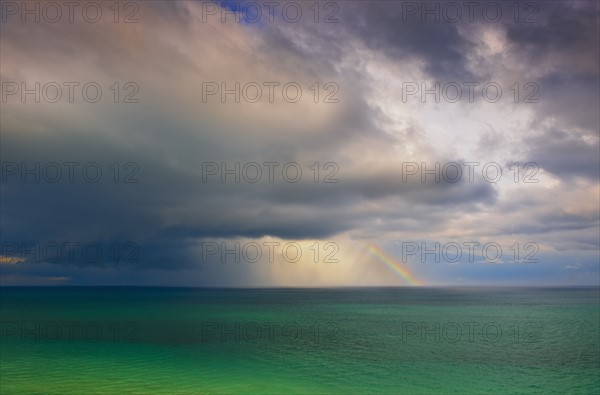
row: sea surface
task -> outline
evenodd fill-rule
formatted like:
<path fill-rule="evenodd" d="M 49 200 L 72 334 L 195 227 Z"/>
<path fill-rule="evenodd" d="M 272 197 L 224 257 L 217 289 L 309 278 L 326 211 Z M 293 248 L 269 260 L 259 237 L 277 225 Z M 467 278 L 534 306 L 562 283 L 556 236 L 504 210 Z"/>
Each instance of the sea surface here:
<path fill-rule="evenodd" d="M 0 394 L 207 394 L 212 393 L 273 394 L 600 394 L 600 297 L 599 288 L 444 288 L 228 289 L 78 287 L 0 288 Z"/>

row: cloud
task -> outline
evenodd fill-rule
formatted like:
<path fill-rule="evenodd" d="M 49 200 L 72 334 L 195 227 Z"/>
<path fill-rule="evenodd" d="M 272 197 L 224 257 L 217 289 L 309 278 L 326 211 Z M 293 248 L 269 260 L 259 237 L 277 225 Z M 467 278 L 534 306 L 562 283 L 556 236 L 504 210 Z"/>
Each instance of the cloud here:
<path fill-rule="evenodd" d="M 597 16 L 591 7 L 555 2 L 543 6 L 542 22 L 525 26 L 506 18 L 496 24 L 478 20 L 472 23 L 422 22 L 416 17 L 402 23 L 403 9 L 386 2 L 347 2 L 339 5 L 339 23 L 315 24 L 309 16 L 298 23 L 239 24 L 204 21 L 200 2 L 146 2 L 141 4 L 140 23 L 126 25 L 103 21 L 98 24 L 2 24 L 2 81 L 35 82 L 95 81 L 103 87 L 102 101 L 88 104 L 76 87 L 75 103 L 21 103 L 18 95 L 2 105 L 2 161 L 22 167 L 58 163 L 64 171 L 61 182 L 34 182 L 34 176 L 6 175 L 0 187 L 3 243 L 96 242 L 106 250 L 115 243 L 135 243 L 141 254 L 137 261 L 110 266 L 110 261 L 10 266 L 10 283 L 29 282 L 52 277 L 75 283 L 148 284 L 300 285 L 386 283 L 386 272 L 375 268 L 370 260 L 350 264 L 351 274 L 301 265 L 299 269 L 245 267 L 234 270 L 211 270 L 198 266 L 197 243 L 208 240 L 326 240 L 377 241 L 463 237 L 531 239 L 558 249 L 597 250 L 598 209 L 588 203 L 598 198 L 599 157 L 597 112 L 598 62 L 591 49 L 597 42 Z M 402 81 L 475 81 L 499 81 L 510 100 L 497 103 L 402 103 Z M 504 167 L 503 181 L 488 183 L 478 174 L 473 182 L 436 182 L 433 177 L 402 180 L 403 162 L 432 164 L 464 161 L 497 162 Z M 209 162 L 228 165 L 273 162 L 298 164 L 304 173 L 296 184 L 279 176 L 277 182 L 220 181 L 218 176 L 203 181 L 203 165 Z M 227 88 L 278 81 L 274 102 L 269 101 L 266 88 L 257 103 L 222 101 L 219 93 L 203 102 L 203 82 L 224 83 Z M 509 87 L 523 76 L 540 84 L 539 104 L 513 103 Z M 515 161 L 539 163 L 539 185 L 514 184 L 509 166 Z M 290 81 L 301 85 L 303 94 L 297 104 L 284 100 L 280 88 Z M 88 162 L 103 169 L 101 182 L 86 182 L 78 172 Z M 484 272 L 456 264 L 454 278 L 490 278 Z M 127 81 L 136 84 L 139 103 L 122 103 Z M 78 162 L 76 182 L 67 182 L 64 162 Z M 322 102 L 333 85 L 337 103 Z M 322 182 L 335 167 L 337 183 Z M 440 282 L 439 276 L 422 268 L 424 277 Z M 119 82 L 119 103 L 114 103 L 114 82 Z M 132 169 L 137 183 L 123 182 Z M 558 24 L 565 28 L 562 34 L 551 29 Z"/>
<path fill-rule="evenodd" d="M 584 177 L 592 180 L 598 180 L 600 176 L 600 162 L 599 157 L 600 147 L 599 140 L 597 136 L 590 139 L 576 133 L 569 133 L 555 129 L 548 129 L 539 135 L 530 137 L 527 141 L 528 146 L 531 147 L 528 159 L 537 163 L 547 170 L 557 175 L 566 181 L 570 180 L 574 177 Z"/>

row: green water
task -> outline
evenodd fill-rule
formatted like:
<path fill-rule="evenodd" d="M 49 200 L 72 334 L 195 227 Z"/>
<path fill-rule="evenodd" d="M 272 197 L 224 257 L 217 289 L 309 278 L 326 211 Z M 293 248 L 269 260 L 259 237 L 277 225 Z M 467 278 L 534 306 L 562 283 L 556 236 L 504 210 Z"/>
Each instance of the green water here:
<path fill-rule="evenodd" d="M 1 332 L 0 347 L 0 394 L 92 394 L 283 393 L 396 394 L 569 393 L 600 394 L 600 296 L 598 288 L 411 288 L 288 290 L 276 289 L 250 290 L 217 290 L 138 288 L 1 288 L 0 293 Z"/>

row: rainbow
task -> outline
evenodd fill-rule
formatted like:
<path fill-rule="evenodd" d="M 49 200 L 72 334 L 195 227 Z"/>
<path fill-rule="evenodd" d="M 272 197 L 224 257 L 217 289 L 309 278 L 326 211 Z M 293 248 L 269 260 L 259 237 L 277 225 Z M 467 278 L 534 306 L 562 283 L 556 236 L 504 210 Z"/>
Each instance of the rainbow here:
<path fill-rule="evenodd" d="M 424 285 L 421 281 L 417 279 L 399 262 L 398 262 L 388 255 L 381 248 L 374 244 L 365 243 L 367 251 L 377 258 L 390 269 L 399 277 L 411 285 L 416 286 Z"/>

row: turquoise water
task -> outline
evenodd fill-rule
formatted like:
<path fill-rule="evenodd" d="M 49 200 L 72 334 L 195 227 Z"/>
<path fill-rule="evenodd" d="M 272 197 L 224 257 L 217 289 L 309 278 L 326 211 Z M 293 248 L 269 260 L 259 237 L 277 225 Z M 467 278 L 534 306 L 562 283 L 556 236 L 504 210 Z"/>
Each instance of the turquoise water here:
<path fill-rule="evenodd" d="M 5 288 L 0 289 L 1 336 L 0 343 L 0 394 L 14 394 L 285 393 L 390 394 L 575 393 L 600 394 L 600 294 L 598 288 L 446 288 L 314 289 L 250 289 L 242 290 L 151 288 Z"/>

